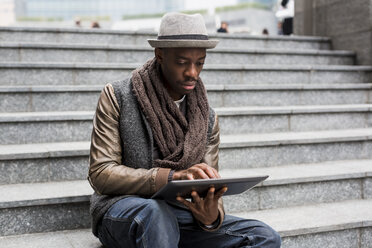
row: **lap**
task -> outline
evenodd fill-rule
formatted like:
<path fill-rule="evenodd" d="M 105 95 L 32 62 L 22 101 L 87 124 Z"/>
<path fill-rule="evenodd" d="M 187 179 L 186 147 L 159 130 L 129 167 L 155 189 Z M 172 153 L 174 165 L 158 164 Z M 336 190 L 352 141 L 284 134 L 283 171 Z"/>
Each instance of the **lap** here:
<path fill-rule="evenodd" d="M 218 230 L 210 232 L 204 230 L 200 228 L 191 215 L 183 214 L 179 218 L 178 216 L 180 232 L 180 238 L 179 247 L 247 247 L 253 244 L 260 244 L 264 247 L 263 243 L 271 242 L 273 243 L 278 242 L 278 235 L 271 227 L 260 221 L 251 219 L 245 219 L 230 215 L 225 215 L 224 221 Z M 176 210 L 177 214 L 184 211 Z"/>
<path fill-rule="evenodd" d="M 237 244 L 244 247 L 254 244 L 259 244 L 267 242 L 276 243 L 280 243 L 280 239 L 278 235 L 272 228 L 260 221 L 254 220 L 244 219 L 230 215 L 226 215 L 221 227 L 217 231 L 210 232 L 203 230 L 198 224 L 190 211 L 182 208 L 172 206 L 161 200 L 146 199 L 138 197 L 129 197 L 121 200 L 111 206 L 104 218 L 109 219 L 110 226 L 118 231 L 117 225 L 122 225 L 121 229 L 129 232 L 134 231 L 129 227 L 135 218 L 147 218 L 149 211 L 156 214 L 156 217 L 163 219 L 163 225 L 167 222 L 167 228 L 178 229 L 172 235 L 179 235 L 179 247 L 236 247 Z M 164 229 L 160 227 L 161 223 L 156 223 L 158 224 L 153 228 Z M 262 247 L 279 247 L 277 246 L 266 246 L 262 245 Z M 111 223 L 113 219 L 115 224 Z M 136 236 L 133 232 L 132 236 Z M 145 221 L 138 221 L 144 223 Z"/>

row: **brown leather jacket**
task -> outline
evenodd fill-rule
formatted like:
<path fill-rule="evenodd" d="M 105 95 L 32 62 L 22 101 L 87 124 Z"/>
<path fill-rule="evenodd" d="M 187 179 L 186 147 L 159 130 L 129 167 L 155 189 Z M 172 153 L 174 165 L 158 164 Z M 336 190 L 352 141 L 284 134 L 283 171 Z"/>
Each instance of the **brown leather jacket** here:
<path fill-rule="evenodd" d="M 129 195 L 150 196 L 156 192 L 167 183 L 167 181 L 170 169 L 166 168 L 153 168 L 149 169 L 139 168 L 134 168 L 121 164 L 122 158 L 121 141 L 119 128 L 120 110 L 111 84 L 107 84 L 104 88 L 100 96 L 93 121 L 93 128 L 91 140 L 90 157 L 90 164 L 88 180 L 95 192 L 101 195 Z M 202 161 L 218 170 L 218 148 L 220 141 L 220 134 L 217 115 L 215 121 L 206 151 L 205 155 Z M 220 220 L 224 220 L 224 210 L 221 198 L 219 204 Z"/>

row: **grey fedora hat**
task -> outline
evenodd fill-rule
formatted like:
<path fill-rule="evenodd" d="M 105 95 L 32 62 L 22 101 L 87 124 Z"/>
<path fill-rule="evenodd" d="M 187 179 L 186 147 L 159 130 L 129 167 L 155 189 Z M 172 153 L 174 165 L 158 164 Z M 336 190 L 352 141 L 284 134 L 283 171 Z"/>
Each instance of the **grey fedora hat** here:
<path fill-rule="evenodd" d="M 179 13 L 166 13 L 162 18 L 158 35 L 157 39 L 148 39 L 149 44 L 153 47 L 158 48 L 177 48 L 175 47 L 207 48 L 205 49 L 214 48 L 217 44 L 219 40 L 209 40 L 204 21 L 203 17 L 199 14 L 190 15 Z"/>

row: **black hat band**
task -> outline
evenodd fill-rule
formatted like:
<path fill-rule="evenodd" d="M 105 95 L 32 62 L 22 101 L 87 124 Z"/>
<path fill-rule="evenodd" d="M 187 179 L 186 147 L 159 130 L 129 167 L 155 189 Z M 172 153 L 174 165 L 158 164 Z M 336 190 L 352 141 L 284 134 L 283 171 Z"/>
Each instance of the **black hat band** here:
<path fill-rule="evenodd" d="M 186 34 L 182 35 L 174 35 L 160 36 L 159 35 L 157 39 L 160 40 L 208 40 L 208 36 L 207 35 L 193 34 Z"/>

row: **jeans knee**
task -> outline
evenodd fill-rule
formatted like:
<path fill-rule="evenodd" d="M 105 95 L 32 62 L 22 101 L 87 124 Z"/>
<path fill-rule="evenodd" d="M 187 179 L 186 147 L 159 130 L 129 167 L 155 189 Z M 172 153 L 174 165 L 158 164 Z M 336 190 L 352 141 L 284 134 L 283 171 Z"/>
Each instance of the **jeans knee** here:
<path fill-rule="evenodd" d="M 169 208 L 164 201 L 160 201 L 135 197 L 128 197 L 117 202 L 109 209 L 102 222 L 102 225 L 99 230 L 101 242 L 105 244 L 109 247 L 120 247 L 113 244 L 119 244 L 131 247 L 175 247 L 179 239 L 179 230 L 177 226 L 177 220 L 174 215 L 170 214 Z"/>
<path fill-rule="evenodd" d="M 168 213 L 167 206 L 163 201 L 161 201 L 150 199 L 146 199 L 143 203 L 142 210 L 146 210 L 144 211 L 153 214 L 157 214 L 157 215 L 161 214 L 165 212 Z"/>
<path fill-rule="evenodd" d="M 145 208 L 149 210 L 154 211 L 160 210 L 160 205 L 159 201 L 151 199 L 144 199 L 142 205 L 143 209 L 145 209 Z"/>
<path fill-rule="evenodd" d="M 167 222 L 177 222 L 177 220 L 175 216 L 170 212 L 169 207 L 164 201 L 155 200 L 151 199 L 148 199 L 143 202 L 142 210 L 139 215 L 143 218 L 152 218 L 150 219 L 156 220 L 160 222 L 164 221 Z"/>

